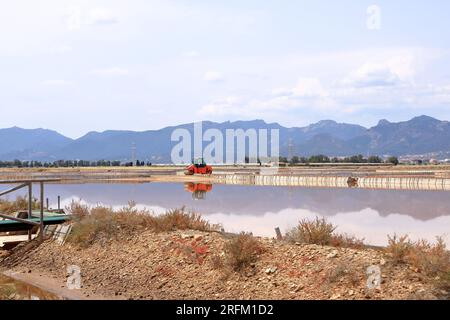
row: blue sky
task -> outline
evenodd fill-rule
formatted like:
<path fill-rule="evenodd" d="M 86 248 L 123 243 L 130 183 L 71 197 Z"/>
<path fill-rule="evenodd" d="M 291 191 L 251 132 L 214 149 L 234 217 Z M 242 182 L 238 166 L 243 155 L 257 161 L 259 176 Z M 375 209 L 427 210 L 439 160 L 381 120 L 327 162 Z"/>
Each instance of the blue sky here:
<path fill-rule="evenodd" d="M 0 2 L 0 127 L 20 126 L 27 128 L 41 127 L 54 129 L 70 137 L 78 137 L 91 130 L 121 129 L 140 130 L 155 129 L 170 125 L 201 120 L 219 121 L 256 118 L 289 126 L 300 126 L 324 119 L 331 119 L 371 126 L 383 117 L 393 121 L 406 120 L 417 115 L 425 114 L 450 121 L 450 21 L 446 16 L 450 10 L 450 1 L 440 1 L 266 1 L 108 0 L 18 0 Z M 374 12 L 367 9 L 374 4 L 378 11 L 376 28 L 370 27 Z"/>

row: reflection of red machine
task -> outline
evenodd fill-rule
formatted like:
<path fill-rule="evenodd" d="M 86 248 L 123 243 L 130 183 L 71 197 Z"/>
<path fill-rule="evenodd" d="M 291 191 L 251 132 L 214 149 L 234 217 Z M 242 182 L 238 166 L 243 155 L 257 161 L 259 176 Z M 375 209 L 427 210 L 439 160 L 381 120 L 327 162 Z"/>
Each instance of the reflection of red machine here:
<path fill-rule="evenodd" d="M 185 175 L 203 174 L 212 174 L 212 167 L 208 165 L 205 163 L 203 158 L 199 158 L 201 159 L 196 159 L 191 165 L 187 167 L 185 171 Z"/>
<path fill-rule="evenodd" d="M 201 200 L 205 199 L 206 193 L 211 191 L 212 189 L 212 184 L 196 183 L 188 182 L 190 183 L 185 183 L 185 190 L 191 192 L 192 194 L 193 199 L 197 200 Z"/>

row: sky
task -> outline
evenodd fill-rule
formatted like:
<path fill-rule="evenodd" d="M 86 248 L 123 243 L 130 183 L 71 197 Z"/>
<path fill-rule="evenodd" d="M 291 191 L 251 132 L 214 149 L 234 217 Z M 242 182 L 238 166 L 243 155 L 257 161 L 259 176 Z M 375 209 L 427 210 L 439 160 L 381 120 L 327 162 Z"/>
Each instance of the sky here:
<path fill-rule="evenodd" d="M 269 0 L 263 1 L 239 0 L 217 1 L 195 0 L 0 0 L 0 127 L 49 128 L 75 139 L 90 131 L 121 129 L 142 131 L 201 120 L 219 121 L 260 119 L 288 126 L 303 126 L 324 119 L 373 126 L 381 119 L 401 121 L 424 114 L 450 121 L 450 20 L 447 16 L 450 6 L 449 0 L 411 1 L 399 0 L 379 1 L 351 0 L 333 1 Z"/>

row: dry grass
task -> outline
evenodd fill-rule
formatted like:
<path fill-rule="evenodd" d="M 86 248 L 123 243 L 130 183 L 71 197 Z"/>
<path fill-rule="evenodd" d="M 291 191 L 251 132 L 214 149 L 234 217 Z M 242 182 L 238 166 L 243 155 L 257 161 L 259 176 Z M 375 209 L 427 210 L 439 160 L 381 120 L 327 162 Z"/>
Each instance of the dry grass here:
<path fill-rule="evenodd" d="M 224 269 L 225 265 L 223 259 L 218 255 L 214 255 L 210 257 L 210 258 L 212 269 L 217 270 L 219 270 Z"/>
<path fill-rule="evenodd" d="M 450 253 L 447 249 L 444 241 L 442 237 L 437 237 L 437 241 L 433 244 L 432 244 L 425 240 L 412 241 L 406 236 L 397 237 L 395 234 L 393 237 L 388 236 L 388 245 L 385 250 L 385 251 L 393 263 L 398 264 L 404 263 L 409 264 L 420 271 L 428 275 L 434 276 L 448 272 L 450 272 Z"/>
<path fill-rule="evenodd" d="M 360 283 L 361 279 L 361 273 L 349 262 L 341 262 L 327 272 L 327 283 L 328 285 L 339 282 L 345 282 L 349 284 L 354 287 L 355 287 Z"/>
<path fill-rule="evenodd" d="M 264 249 L 258 240 L 251 235 L 246 233 L 241 233 L 241 234 L 228 241 L 225 245 L 224 250 L 225 254 L 223 264 L 223 266 L 229 269 L 237 272 L 242 271 L 258 260 L 259 255 L 263 253 Z M 222 264 L 215 261 L 216 266 L 220 266 Z"/>
<path fill-rule="evenodd" d="M 24 196 L 19 196 L 14 200 L 12 200 L 0 199 L 0 213 L 9 214 L 28 209 L 28 198 Z M 36 200 L 38 199 L 33 198 L 32 201 L 32 208 L 33 210 L 41 208 L 40 207 L 40 202 Z"/>
<path fill-rule="evenodd" d="M 342 279 L 346 275 L 347 271 L 346 269 L 346 265 L 342 264 L 338 264 L 337 266 L 329 270 L 327 279 L 329 283 L 335 283 Z"/>
<path fill-rule="evenodd" d="M 287 232 L 285 236 L 286 240 L 290 242 L 295 242 L 309 244 L 323 245 L 339 247 L 343 247 L 360 248 L 364 247 L 363 239 L 359 239 L 355 237 L 344 234 L 334 233 L 337 227 L 330 223 L 324 218 L 321 219 L 317 217 L 313 220 L 304 219 L 299 222 L 298 226 Z"/>
<path fill-rule="evenodd" d="M 393 237 L 388 236 L 388 245 L 385 250 L 392 263 L 397 264 L 407 264 L 417 271 L 427 276 L 433 278 L 434 285 L 439 289 L 445 291 L 450 291 L 450 251 L 447 250 L 445 243 L 442 237 L 437 237 L 436 243 L 432 244 L 425 240 L 412 241 L 406 236 L 397 237 L 395 234 Z"/>
<path fill-rule="evenodd" d="M 179 209 L 171 210 L 164 214 L 153 218 L 153 222 L 152 229 L 157 232 L 160 232 L 176 230 L 189 230 L 210 231 L 216 228 L 212 226 L 198 214 L 193 212 L 186 212 L 184 208 Z"/>
<path fill-rule="evenodd" d="M 156 216 L 145 210 L 137 209 L 133 203 L 119 210 L 114 210 L 109 207 L 97 206 L 92 208 L 79 203 L 73 203 L 65 209 L 74 217 L 74 225 L 68 241 L 83 246 L 88 246 L 99 240 L 116 238 L 121 234 L 128 234 L 135 231 L 147 229 L 156 232 L 164 232 L 178 230 L 188 230 L 211 231 L 215 229 L 198 214 L 191 212 L 187 212 L 184 208 L 172 210 L 164 214 Z"/>
<path fill-rule="evenodd" d="M 407 235 L 398 237 L 397 235 L 392 236 L 392 237 L 388 235 L 388 245 L 384 251 L 390 256 L 392 262 L 396 264 L 402 263 L 406 263 L 406 259 L 411 250 L 413 245 Z"/>

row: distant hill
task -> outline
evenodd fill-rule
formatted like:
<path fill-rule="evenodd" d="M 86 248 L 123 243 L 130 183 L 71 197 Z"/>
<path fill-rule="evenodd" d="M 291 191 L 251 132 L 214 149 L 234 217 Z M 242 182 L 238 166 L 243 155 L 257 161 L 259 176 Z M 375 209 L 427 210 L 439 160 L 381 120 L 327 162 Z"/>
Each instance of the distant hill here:
<path fill-rule="evenodd" d="M 280 152 L 283 156 L 288 154 L 289 143 L 293 144 L 294 154 L 301 156 L 308 156 L 316 154 L 324 154 L 330 156 L 343 156 L 356 154 L 371 155 L 392 155 L 421 154 L 433 152 L 450 152 L 450 122 L 442 121 L 426 116 L 420 116 L 404 122 L 392 123 L 386 120 L 382 120 L 375 126 L 368 129 L 358 125 L 341 123 L 330 120 L 326 120 L 304 127 L 297 127 L 287 128 L 275 123 L 267 123 L 261 120 L 227 122 L 219 123 L 207 121 L 203 122 L 203 129 L 215 128 L 224 133 L 226 129 L 280 129 Z M 80 138 L 75 140 L 66 137 L 54 131 L 42 129 L 24 129 L 18 128 L 0 129 L 0 160 L 39 160 L 44 161 L 82 159 L 87 160 L 130 160 L 131 146 L 135 142 L 137 149 L 137 159 L 147 159 L 155 163 L 170 161 L 170 153 L 174 144 L 169 140 L 174 129 L 181 128 L 188 129 L 193 135 L 193 124 L 184 124 L 177 126 L 167 127 L 162 129 L 139 132 L 131 131 L 119 131 L 91 132 Z"/>
<path fill-rule="evenodd" d="M 73 140 L 60 134 L 55 131 L 43 129 L 24 129 L 16 127 L 11 127 L 13 128 L 0 129 L 0 160 L 27 159 L 51 159 L 57 152 L 57 151 L 73 142 Z"/>

